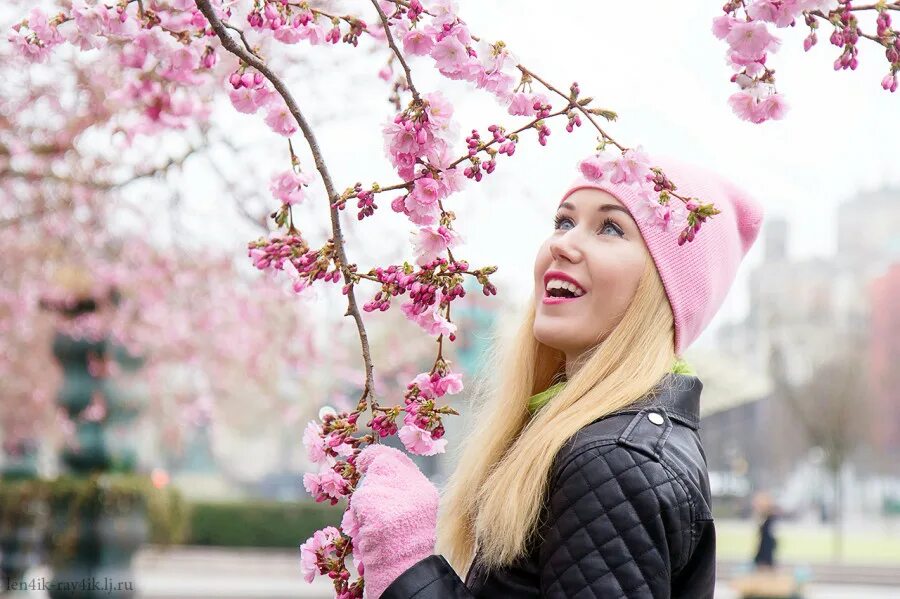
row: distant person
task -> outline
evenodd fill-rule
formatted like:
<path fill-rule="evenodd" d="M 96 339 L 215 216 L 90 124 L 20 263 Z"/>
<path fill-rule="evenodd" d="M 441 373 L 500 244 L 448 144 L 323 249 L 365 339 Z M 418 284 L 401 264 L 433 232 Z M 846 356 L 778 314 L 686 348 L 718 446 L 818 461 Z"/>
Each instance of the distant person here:
<path fill-rule="evenodd" d="M 754 559 L 754 563 L 757 569 L 769 569 L 774 568 L 774 557 L 777 541 L 773 533 L 773 528 L 774 522 L 777 516 L 776 510 L 770 495 L 766 493 L 760 493 L 754 499 L 754 505 L 755 511 L 759 514 L 762 519 L 759 529 L 759 539 L 758 548 Z"/>

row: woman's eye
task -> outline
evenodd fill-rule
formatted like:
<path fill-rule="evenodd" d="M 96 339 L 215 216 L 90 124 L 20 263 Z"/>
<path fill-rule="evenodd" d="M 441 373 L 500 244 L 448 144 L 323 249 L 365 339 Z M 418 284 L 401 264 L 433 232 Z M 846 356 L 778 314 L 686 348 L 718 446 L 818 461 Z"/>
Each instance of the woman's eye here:
<path fill-rule="evenodd" d="M 602 226 L 601 231 L 605 231 L 609 229 L 613 230 L 616 235 L 620 236 L 624 236 L 623 231 L 611 220 L 606 220 Z"/>
<path fill-rule="evenodd" d="M 559 216 L 560 217 L 556 217 L 554 224 L 554 229 L 560 229 L 562 223 L 567 222 L 572 223 L 571 219 L 567 217 L 563 217 Z"/>
<path fill-rule="evenodd" d="M 608 219 L 600 226 L 599 233 L 606 234 L 609 229 L 617 236 L 623 237 L 624 233 L 613 220 Z M 562 225 L 565 223 L 574 224 L 570 218 L 560 216 L 555 218 L 554 229 L 563 229 Z"/>

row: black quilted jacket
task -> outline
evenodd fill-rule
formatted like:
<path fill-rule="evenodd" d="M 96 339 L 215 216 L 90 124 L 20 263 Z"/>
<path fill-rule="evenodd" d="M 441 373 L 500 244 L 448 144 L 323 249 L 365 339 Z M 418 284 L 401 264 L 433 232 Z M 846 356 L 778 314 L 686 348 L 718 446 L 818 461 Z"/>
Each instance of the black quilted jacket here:
<path fill-rule="evenodd" d="M 431 555 L 409 568 L 386 589 L 381 599 L 525 599 L 542 597 L 556 599 L 671 598 L 712 599 L 715 580 L 715 539 L 705 455 L 698 434 L 701 380 L 688 374 L 667 374 L 656 397 L 649 395 L 629 408 L 593 422 L 567 441 L 555 458 L 551 474 L 548 500 L 542 512 L 541 524 L 527 554 L 505 568 L 487 572 L 476 555 L 464 583 L 441 555 Z"/>

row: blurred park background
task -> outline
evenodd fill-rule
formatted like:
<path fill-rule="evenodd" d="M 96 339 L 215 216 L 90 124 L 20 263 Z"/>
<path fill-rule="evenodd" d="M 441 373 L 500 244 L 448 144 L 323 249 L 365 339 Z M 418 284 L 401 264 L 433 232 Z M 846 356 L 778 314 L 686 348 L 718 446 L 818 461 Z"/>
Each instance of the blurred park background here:
<path fill-rule="evenodd" d="M 298 545 L 323 524 L 337 524 L 344 505 L 315 504 L 303 490 L 302 473 L 310 469 L 301 439 L 304 426 L 325 406 L 354 407 L 363 383 L 359 344 L 338 285 L 318 287 L 296 296 L 286 282 L 261 276 L 246 258 L 246 243 L 270 231 L 268 180 L 286 164 L 283 140 L 224 101 L 211 99 L 207 123 L 129 137 L 115 102 L 115 81 L 103 80 L 90 54 L 62 49 L 49 63 L 22 68 L 5 46 L 0 54 L 0 371 L 0 567 L 6 576 L 33 581 L 72 578 L 89 566 L 103 580 L 133 582 L 146 597 L 329 597 L 327 583 L 305 584 L 300 576 Z M 760 492 L 772 499 L 777 562 L 792 580 L 808 581 L 807 597 L 900 597 L 900 193 L 898 100 L 878 87 L 880 66 L 835 74 L 827 47 L 803 54 L 800 37 L 786 41 L 778 56 L 780 89 L 793 105 L 786 120 L 755 126 L 736 120 L 725 102 L 731 91 L 722 45 L 709 33 L 716 3 L 667 3 L 648 16 L 643 5 L 597 3 L 575 9 L 543 10 L 537 2 L 461 0 L 460 11 L 473 30 L 508 43 L 522 60 L 562 85 L 573 80 L 621 116 L 613 131 L 627 144 L 688 157 L 721 171 L 746 187 L 767 207 L 766 223 L 722 310 L 685 357 L 703 382 L 701 433 L 709 464 L 717 528 L 721 598 L 740 596 L 731 583 L 750 572 L 763 516 L 752 508 Z M 454 312 L 459 338 L 444 352 L 468 383 L 531 290 L 533 254 L 551 229 L 555 201 L 594 142 L 558 131 L 546 149 L 530 143 L 483 181 L 454 198 L 462 256 L 478 267 L 496 263 L 498 295 L 488 299 L 474 288 Z M 393 111 L 368 49 L 289 47 L 277 63 L 313 123 L 341 188 L 357 181 L 392 181 L 381 145 L 380 125 Z M 434 343 L 395 310 L 365 314 L 380 403 L 401 404 L 404 384 L 434 361 Z M 385 209 L 361 224 L 344 214 L 349 254 L 361 270 L 410 258 L 408 223 Z M 463 130 L 503 119 L 501 108 L 425 69 L 416 80 L 421 89 L 441 89 L 454 100 Z M 445 419 L 449 452 L 415 461 L 439 486 L 453 469 L 455 448 L 468 429 L 465 391 L 450 401 L 462 415 Z M 309 198 L 293 212 L 307 237 L 320 244 L 329 235 L 325 191 L 314 184 Z M 4 32 L 30 3 L 0 7 Z"/>

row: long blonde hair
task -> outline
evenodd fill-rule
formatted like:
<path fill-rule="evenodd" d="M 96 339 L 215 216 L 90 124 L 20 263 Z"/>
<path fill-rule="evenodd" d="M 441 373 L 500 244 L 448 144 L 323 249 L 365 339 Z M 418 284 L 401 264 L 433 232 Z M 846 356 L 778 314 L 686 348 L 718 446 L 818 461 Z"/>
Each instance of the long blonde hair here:
<path fill-rule="evenodd" d="M 586 424 L 625 407 L 651 392 L 675 362 L 673 314 L 658 273 L 649 256 L 635 295 L 616 326 L 589 354 L 561 391 L 532 417 L 526 409 L 527 398 L 554 383 L 565 370 L 565 354 L 538 341 L 533 334 L 535 311 L 533 295 L 518 331 L 495 352 L 481 374 L 471 401 L 475 428 L 460 445 L 458 464 L 443 489 L 437 534 L 437 549 L 461 575 L 468 570 L 478 549 L 480 563 L 490 569 L 507 565 L 525 553 L 528 537 L 536 530 L 552 463 L 560 447 Z"/>

